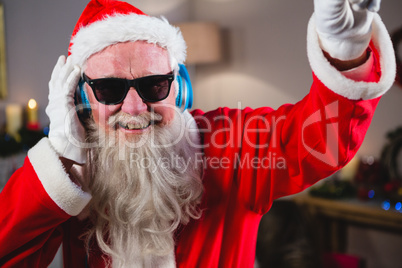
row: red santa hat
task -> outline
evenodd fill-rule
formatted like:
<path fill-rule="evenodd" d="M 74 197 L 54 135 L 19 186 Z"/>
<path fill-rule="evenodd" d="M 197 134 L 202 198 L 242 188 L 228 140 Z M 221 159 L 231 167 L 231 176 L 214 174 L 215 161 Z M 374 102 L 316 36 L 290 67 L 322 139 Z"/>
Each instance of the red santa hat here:
<path fill-rule="evenodd" d="M 93 54 L 100 51 L 109 46 L 120 42 L 135 41 L 141 40 L 156 44 L 168 50 L 173 70 L 177 65 L 183 63 L 186 57 L 186 45 L 179 28 L 173 26 L 164 18 L 151 17 L 141 11 L 128 3 L 114 0 L 91 0 L 85 8 L 74 29 L 69 46 L 69 55 L 71 55 L 73 63 L 83 67 L 89 57 Z"/>

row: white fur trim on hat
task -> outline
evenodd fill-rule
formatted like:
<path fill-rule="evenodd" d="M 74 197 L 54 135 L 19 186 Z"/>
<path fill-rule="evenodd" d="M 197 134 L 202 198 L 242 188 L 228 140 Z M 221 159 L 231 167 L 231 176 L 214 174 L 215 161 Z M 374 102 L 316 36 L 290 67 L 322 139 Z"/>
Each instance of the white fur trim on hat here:
<path fill-rule="evenodd" d="M 35 146 L 28 151 L 28 157 L 35 171 L 45 190 L 51 199 L 63 210 L 71 216 L 77 216 L 85 207 L 88 204 L 92 197 L 89 193 L 84 192 L 80 187 L 71 181 L 62 164 L 57 154 L 46 137 L 41 140 Z"/>
<path fill-rule="evenodd" d="M 324 55 L 320 46 L 314 22 L 313 15 L 309 22 L 308 29 L 307 42 L 308 58 L 313 71 L 320 81 L 321 81 L 330 89 L 336 93 L 352 100 L 365 99 L 372 99 L 383 95 L 392 85 L 395 79 L 396 65 L 394 52 L 391 40 L 387 31 L 379 15 L 375 14 L 372 27 L 372 41 L 379 53 L 380 57 L 381 77 L 378 83 L 357 82 L 347 78 L 333 66 L 329 62 Z"/>
<path fill-rule="evenodd" d="M 164 18 L 151 17 L 146 15 L 130 14 L 127 15 L 119 14 L 105 17 L 102 21 L 97 21 L 81 28 L 72 38 L 70 51 L 73 64 L 77 64 L 82 67 L 91 55 L 102 50 L 110 45 L 122 42 L 141 40 L 156 44 L 167 49 L 170 57 L 172 67 L 184 62 L 186 57 L 186 45 L 179 28 L 173 26 Z"/>

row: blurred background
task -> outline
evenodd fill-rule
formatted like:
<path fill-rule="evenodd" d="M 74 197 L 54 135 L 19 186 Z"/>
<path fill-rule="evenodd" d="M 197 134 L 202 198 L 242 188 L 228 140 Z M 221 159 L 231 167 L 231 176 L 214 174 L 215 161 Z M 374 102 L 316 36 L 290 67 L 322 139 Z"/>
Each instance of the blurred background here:
<path fill-rule="evenodd" d="M 146 0 L 130 0 L 129 2 L 151 15 L 164 16 L 172 23 L 179 25 L 212 22 L 218 28 L 220 42 L 217 57 L 207 62 L 196 60 L 187 63 L 194 89 L 194 108 L 208 110 L 223 106 L 238 108 L 268 106 L 276 108 L 285 103 L 295 103 L 307 94 L 312 80 L 312 76 L 306 53 L 306 29 L 313 10 L 313 0 Z M 402 191 L 400 186 L 402 161 L 402 153 L 399 153 L 402 121 L 402 87 L 396 83 L 381 100 L 364 142 L 356 158 L 344 173 L 335 174 L 336 178 L 318 185 L 304 197 L 296 197 L 290 202 L 297 205 L 295 210 L 309 218 L 308 224 L 317 224 L 318 245 L 325 245 L 325 251 L 331 254 L 328 258 L 339 260 L 337 253 L 343 256 L 354 256 L 368 268 L 402 267 L 402 226 L 400 202 Z M 4 13 L 4 35 L 5 55 L 0 55 L 0 59 L 6 62 L 1 71 L 6 71 L 6 92 L 2 92 L 4 98 L 0 100 L 0 125 L 3 132 L 7 123 L 6 108 L 19 106 L 26 118 L 30 121 L 31 138 L 44 136 L 49 122 L 45 113 L 50 75 L 59 55 L 66 54 L 72 30 L 87 2 L 83 0 L 40 0 L 0 0 Z M 24 156 L 23 152 L 33 141 L 20 133 L 19 139 L 28 139 L 24 148 L 16 147 L 0 140 L 0 170 L 16 169 Z M 383 0 L 380 14 L 390 33 L 394 34 L 402 30 L 402 2 L 398 0 Z M 360 211 L 366 211 L 368 206 L 367 212 L 358 219 L 340 216 L 345 214 L 355 215 Z M 29 99 L 36 99 L 36 107 L 27 108 Z M 396 45 L 398 54 L 402 54 L 402 46 Z M 339 211 L 337 215 L 328 215 L 327 211 Z M 365 203 L 363 208 L 353 206 Z M 324 202 L 315 201 L 323 197 Z M 31 115 L 25 115 L 27 109 Z M 382 222 L 393 222 L 387 225 Z"/>

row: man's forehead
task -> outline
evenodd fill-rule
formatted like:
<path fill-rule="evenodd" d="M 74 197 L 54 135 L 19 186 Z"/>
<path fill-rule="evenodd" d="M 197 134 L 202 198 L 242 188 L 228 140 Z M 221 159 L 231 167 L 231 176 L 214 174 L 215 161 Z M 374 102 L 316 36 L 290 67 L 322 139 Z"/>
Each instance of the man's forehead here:
<path fill-rule="evenodd" d="M 167 50 L 156 44 L 145 42 L 147 41 L 131 41 L 129 42 L 124 42 L 111 45 L 101 51 L 94 54 L 88 59 L 85 70 L 90 70 L 94 75 L 111 76 L 115 76 L 117 71 L 117 73 L 130 71 L 139 75 L 145 74 L 143 75 L 165 73 L 170 71 L 169 56 Z"/>
<path fill-rule="evenodd" d="M 135 56 L 139 55 L 140 56 L 146 54 L 152 54 L 155 56 L 167 56 L 168 54 L 167 50 L 157 44 L 144 41 L 141 40 L 137 41 L 132 41 L 115 43 L 92 55 L 89 57 L 91 58 L 95 56 L 103 56 L 116 57 L 121 55 L 128 56 Z"/>

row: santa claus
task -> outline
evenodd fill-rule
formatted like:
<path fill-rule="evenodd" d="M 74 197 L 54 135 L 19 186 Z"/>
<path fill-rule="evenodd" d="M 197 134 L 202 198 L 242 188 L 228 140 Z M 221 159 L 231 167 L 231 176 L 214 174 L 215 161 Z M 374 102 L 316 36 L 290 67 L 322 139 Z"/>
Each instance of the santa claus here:
<path fill-rule="evenodd" d="M 151 17 L 126 2 L 108 0 L 91 0 L 84 10 L 74 29 L 69 48 L 69 57 L 61 56 L 56 64 L 49 83 L 49 104 L 46 110 L 50 120 L 50 134 L 29 151 L 24 166 L 13 175 L 0 195 L 0 202 L 3 206 L 0 215 L 0 266 L 5 267 L 45 267 L 51 262 L 59 246 L 63 244 L 64 266 L 70 267 L 253 267 L 258 222 L 277 198 L 299 192 L 335 172 L 352 159 L 362 142 L 380 97 L 392 86 L 395 73 L 395 59 L 389 36 L 378 14 L 380 1 L 346 0 L 316 0 L 314 13 L 308 26 L 308 53 L 314 80 L 309 94 L 298 103 L 285 105 L 275 110 L 267 107 L 245 110 L 222 108 L 208 112 L 183 110 L 186 76 L 183 77 L 186 46 L 180 31 L 162 18 Z"/>

